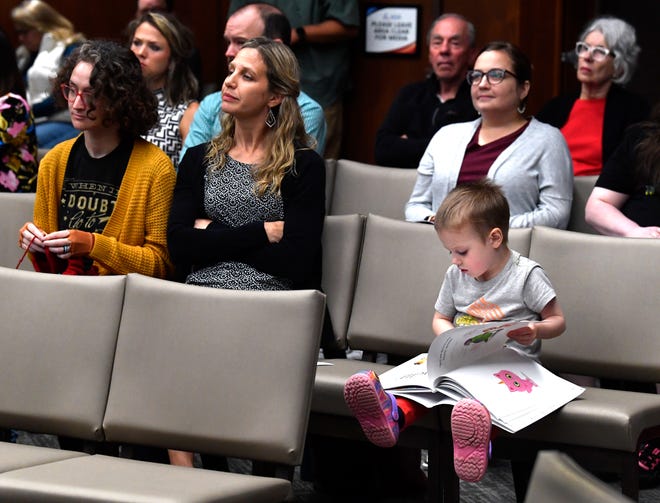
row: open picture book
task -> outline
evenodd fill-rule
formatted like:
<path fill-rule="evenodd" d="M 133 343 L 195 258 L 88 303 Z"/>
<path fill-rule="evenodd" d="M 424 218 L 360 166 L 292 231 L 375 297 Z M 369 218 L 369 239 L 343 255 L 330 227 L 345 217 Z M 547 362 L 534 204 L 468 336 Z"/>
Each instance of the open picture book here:
<path fill-rule="evenodd" d="M 584 389 L 550 372 L 535 360 L 508 346 L 508 332 L 528 325 L 526 321 L 494 322 L 454 328 L 435 338 L 428 352 L 411 359 L 379 376 L 383 388 L 398 396 L 405 397 L 428 407 L 444 404 L 452 405 L 462 398 L 475 398 L 489 410 L 493 424 L 511 433 L 515 433 L 552 412 L 580 395 Z"/>

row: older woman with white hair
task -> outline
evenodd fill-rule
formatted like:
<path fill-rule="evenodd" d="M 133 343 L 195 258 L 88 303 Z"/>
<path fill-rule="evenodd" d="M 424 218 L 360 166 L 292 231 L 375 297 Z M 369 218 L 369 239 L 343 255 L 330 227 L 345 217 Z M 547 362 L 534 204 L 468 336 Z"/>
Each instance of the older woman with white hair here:
<path fill-rule="evenodd" d="M 573 162 L 574 174 L 578 176 L 597 175 L 621 141 L 628 125 L 647 119 L 649 107 L 645 99 L 622 88 L 630 81 L 635 70 L 640 49 L 636 42 L 635 28 L 623 20 L 613 17 L 599 17 L 588 23 L 575 46 L 577 78 L 581 85 L 579 93 L 559 96 L 549 101 L 537 116 L 539 120 L 560 128 L 567 142 Z"/>

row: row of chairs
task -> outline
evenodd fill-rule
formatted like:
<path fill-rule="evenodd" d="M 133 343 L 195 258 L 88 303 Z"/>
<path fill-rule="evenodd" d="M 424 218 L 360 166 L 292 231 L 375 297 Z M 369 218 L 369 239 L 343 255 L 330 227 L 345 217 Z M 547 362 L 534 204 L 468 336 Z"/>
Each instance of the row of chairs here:
<path fill-rule="evenodd" d="M 339 160 L 326 160 L 326 210 L 329 215 L 339 215 L 356 213 L 365 215 L 371 213 L 395 219 L 405 219 L 404 210 L 413 188 L 417 174 L 416 170 L 385 167 L 341 159 Z M 597 180 L 597 176 L 588 176 L 584 177 L 575 177 L 572 210 L 567 229 L 578 232 L 595 233 L 594 229 L 585 222 L 584 213 L 586 202 Z"/>
<path fill-rule="evenodd" d="M 412 191 L 416 178 L 416 170 L 393 168 L 372 165 L 344 159 L 337 160 L 329 159 L 326 163 L 326 211 L 328 215 L 367 214 L 371 213 L 395 219 L 405 220 L 404 209 Z M 10 264 L 9 257 L 18 259 L 20 255 L 9 236 L 17 235 L 16 222 L 20 225 L 32 218 L 32 209 L 34 201 L 34 194 L 27 194 L 22 197 L 16 197 L 12 194 L 0 193 L 0 204 L 6 217 L 0 223 L 0 236 L 4 236 L 0 244 L 0 265 Z M 575 177 L 572 211 L 567 230 L 588 233 L 596 233 L 585 221 L 584 209 L 597 177 Z"/>
<path fill-rule="evenodd" d="M 324 289 L 328 294 L 328 303 L 337 338 L 342 344 L 371 353 L 380 351 L 402 355 L 412 355 L 425 350 L 431 339 L 429 320 L 432 314 L 432 307 L 447 264 L 442 263 L 443 253 L 431 226 L 408 224 L 402 221 L 371 216 L 367 219 L 356 214 L 328 216 L 324 236 Z M 323 425 L 323 413 L 334 414 L 343 407 L 343 398 L 335 392 L 343 384 L 344 374 L 336 372 L 330 384 L 317 376 L 311 426 Z M 13 224 L 10 217 L 1 222 L 9 228 L 0 230 L 5 237 L 15 235 L 17 224 L 30 218 L 34 195 L 0 195 L 22 200 L 14 209 L 18 216 Z M 512 231 L 512 246 L 525 254 L 529 253 L 531 229 Z M 611 358 L 607 357 L 603 362 L 589 363 L 590 367 L 586 372 L 575 372 L 577 367 L 585 364 L 581 358 L 567 363 L 565 371 L 598 375 L 602 365 L 609 366 Z M 575 244 L 569 247 L 571 252 L 560 246 L 553 257 L 560 260 L 556 266 L 560 271 L 564 260 L 571 258 Z M 14 266 L 20 253 L 13 239 L 3 240 L 2 245 L 14 254 L 7 265 Z M 424 432 L 422 444 L 441 446 L 442 437 Z M 623 413 L 646 414 L 645 404 L 640 402 Z M 335 184 L 351 171 L 340 171 L 343 160 L 336 164 Z M 633 436 L 648 426 L 648 417 L 635 425 Z M 451 473 L 436 463 L 430 469 L 437 475 Z M 347 428 L 360 437 L 355 423 L 349 416 Z M 379 200 L 387 200 L 387 189 L 382 186 Z M 358 282 L 358 270 L 364 279 L 373 276 L 373 280 Z M 387 306 L 405 307 L 405 316 L 395 309 Z M 331 374 L 339 369 L 322 368 L 322 372 Z M 321 427 L 320 431 L 333 431 L 334 425 L 327 424 L 328 428 Z M 331 207 L 335 206 L 336 192 L 332 190 Z M 644 305 L 634 317 L 646 312 L 648 306 Z M 614 239 L 625 247 L 631 241 Z M 585 266 L 590 267 L 593 258 L 587 256 Z M 579 275 L 569 275 L 569 285 Z M 382 345 L 382 333 L 388 340 L 386 346 Z M 632 271 L 631 277 L 640 277 L 639 271 Z M 592 306 L 580 305 L 587 313 Z M 590 428 L 588 416 L 583 428 Z M 609 290 L 598 286 L 599 293 Z M 625 332 L 628 327 L 616 326 Z M 609 244 L 599 240 L 604 248 Z M 604 329 L 614 328 L 605 323 Z M 581 345 L 577 352 L 586 351 Z M 626 490 L 632 495 L 635 488 Z M 591 438 L 585 443 L 591 447 Z M 616 304 L 609 299 L 607 305 Z M 413 430 L 409 437 L 417 435 Z M 599 260 L 597 269 L 603 265 Z"/>
<path fill-rule="evenodd" d="M 2 329 L 0 337 L 0 427 L 75 437 L 91 443 L 140 444 L 253 460 L 254 475 L 199 470 L 101 455 L 0 442 L 0 501 L 81 501 L 282 502 L 290 495 L 294 466 L 301 464 L 326 297 L 317 291 L 249 292 L 202 288 L 138 275 L 90 277 L 52 275 L 0 267 Z"/>

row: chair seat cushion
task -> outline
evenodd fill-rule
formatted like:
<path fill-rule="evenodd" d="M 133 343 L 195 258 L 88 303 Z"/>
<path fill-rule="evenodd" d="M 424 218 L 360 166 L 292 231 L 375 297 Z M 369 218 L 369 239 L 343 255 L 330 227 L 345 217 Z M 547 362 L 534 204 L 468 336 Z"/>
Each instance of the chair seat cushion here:
<path fill-rule="evenodd" d="M 631 452 L 637 451 L 640 436 L 644 430 L 660 426 L 660 395 L 587 387 L 582 395 L 539 421 L 516 433 L 513 437 L 519 440 L 528 440 L 609 449 Z M 449 429 L 449 407 L 442 407 L 442 422 L 445 429 Z M 502 437 L 511 435 L 502 432 Z"/>
<path fill-rule="evenodd" d="M 84 453 L 63 450 L 46 447 L 5 442 L 0 442 L 0 473 L 7 472 L 33 466 L 74 458 L 88 456 Z"/>
<path fill-rule="evenodd" d="M 284 501 L 292 487 L 287 480 L 166 465 L 98 455 L 81 457 L 0 474 L 0 500 L 16 502 L 31 501 L 67 502 L 86 501 L 100 501 L 144 503 L 165 502 L 236 502 L 255 503 Z"/>

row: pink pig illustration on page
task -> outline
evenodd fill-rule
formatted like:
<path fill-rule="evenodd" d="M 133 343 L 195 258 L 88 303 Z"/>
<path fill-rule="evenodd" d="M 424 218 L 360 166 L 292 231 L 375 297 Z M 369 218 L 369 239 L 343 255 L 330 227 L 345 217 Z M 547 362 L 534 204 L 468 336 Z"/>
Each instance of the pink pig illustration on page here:
<path fill-rule="evenodd" d="M 525 391 L 531 394 L 533 386 L 537 386 L 535 382 L 526 376 L 523 379 L 513 372 L 506 370 L 502 370 L 492 375 L 499 378 L 503 384 L 507 385 L 510 392 L 521 392 Z"/>

